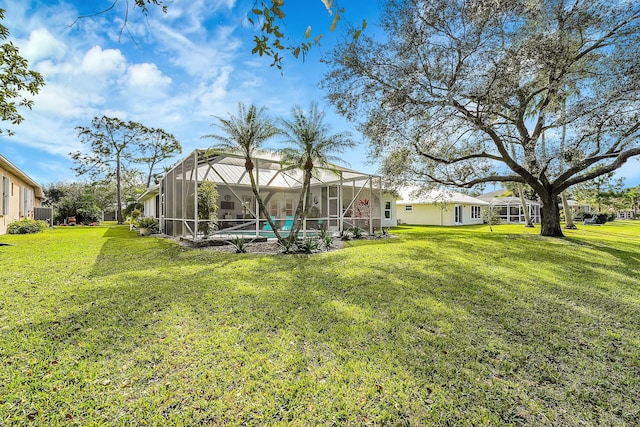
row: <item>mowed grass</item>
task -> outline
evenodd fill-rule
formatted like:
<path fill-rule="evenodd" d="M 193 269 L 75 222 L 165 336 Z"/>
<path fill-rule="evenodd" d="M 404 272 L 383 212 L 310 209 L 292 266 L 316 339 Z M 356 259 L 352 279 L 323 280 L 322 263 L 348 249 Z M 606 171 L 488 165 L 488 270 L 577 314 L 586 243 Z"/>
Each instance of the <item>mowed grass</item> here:
<path fill-rule="evenodd" d="M 523 226 L 471 227 L 402 227 L 392 230 L 398 238 L 349 242 L 344 250 L 310 256 L 231 254 L 182 248 L 167 239 L 138 237 L 126 227 L 57 228 L 38 235 L 1 236 L 0 260 L 0 425 L 294 425 L 532 425 L 637 425 L 640 414 L 640 222 L 617 222 L 566 232 L 566 239 L 543 238 Z"/>

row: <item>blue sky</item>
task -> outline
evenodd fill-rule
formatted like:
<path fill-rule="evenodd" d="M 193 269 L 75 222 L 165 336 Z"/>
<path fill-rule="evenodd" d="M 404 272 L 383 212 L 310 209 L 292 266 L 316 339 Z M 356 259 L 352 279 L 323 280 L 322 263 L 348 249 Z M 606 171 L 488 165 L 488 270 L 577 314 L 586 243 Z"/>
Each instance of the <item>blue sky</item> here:
<path fill-rule="evenodd" d="M 174 134 L 183 146 L 183 156 L 196 148 L 208 147 L 212 141 L 200 139 L 202 135 L 213 133 L 214 116 L 227 116 L 228 112 L 236 113 L 238 101 L 267 107 L 272 116 L 288 116 L 294 103 L 306 107 L 315 100 L 324 108 L 334 131 L 351 130 L 358 141 L 363 139 L 345 119 L 337 115 L 324 99 L 324 94 L 317 86 L 327 68 L 320 61 L 322 54 L 327 54 L 340 32 L 329 33 L 331 19 L 320 0 L 286 2 L 285 31 L 302 42 L 307 25 L 312 25 L 312 36 L 324 33 L 320 48 L 314 48 L 305 63 L 287 57 L 282 72 L 270 66 L 271 61 L 251 54 L 254 31 L 245 18 L 254 1 L 216 0 L 176 0 L 169 2 L 168 14 L 153 7 L 147 20 L 138 10 L 129 14 L 129 30 L 119 36 L 126 2 L 121 0 L 114 11 L 74 22 L 79 15 L 87 15 L 111 6 L 112 0 L 78 0 L 64 1 L 0 0 L 0 7 L 6 10 L 5 24 L 11 32 L 11 38 L 30 63 L 30 67 L 42 73 L 47 84 L 34 99 L 33 111 L 23 110 L 25 122 L 13 128 L 15 136 L 0 138 L 0 153 L 41 184 L 76 179 L 68 153 L 84 149 L 77 136 L 75 126 L 88 126 L 94 116 L 106 115 L 139 122 L 149 127 L 158 127 Z M 365 17 L 373 21 L 377 12 L 376 1 L 350 1 L 341 23 L 359 23 Z M 342 156 L 352 168 L 376 173 L 377 165 L 366 164 L 366 144 L 361 145 Z"/>
<path fill-rule="evenodd" d="M 253 4 L 253 0 L 172 0 L 165 15 L 155 6 L 147 19 L 138 11 L 131 13 L 128 31 L 119 36 L 126 0 L 121 0 L 112 12 L 80 20 L 70 27 L 78 16 L 91 14 L 111 6 L 112 0 L 71 0 L 67 1 L 0 0 L 0 7 L 6 10 L 5 25 L 9 27 L 11 38 L 30 62 L 30 66 L 44 75 L 47 84 L 36 97 L 33 111 L 23 111 L 26 120 L 14 129 L 16 136 L 0 138 L 0 153 L 41 184 L 76 179 L 68 153 L 84 149 L 78 139 L 75 126 L 89 126 L 92 117 L 106 115 L 139 122 L 149 127 L 158 127 L 174 134 L 183 146 L 183 156 L 196 148 L 208 147 L 211 140 L 202 140 L 201 136 L 215 131 L 211 126 L 215 116 L 226 116 L 228 112 L 236 113 L 238 101 L 267 107 L 273 116 L 287 116 L 295 103 L 305 107 L 312 101 L 318 101 L 327 114 L 334 131 L 352 131 L 357 140 L 363 141 L 352 124 L 336 114 L 318 87 L 327 67 L 319 61 L 323 54 L 327 54 L 348 23 L 358 25 L 366 17 L 371 32 L 379 12 L 377 1 L 350 0 L 342 2 L 346 10 L 336 33 L 329 33 L 331 19 L 320 0 L 286 1 L 285 31 L 297 41 L 303 41 L 306 27 L 312 25 L 312 35 L 325 34 L 320 47 L 315 47 L 304 63 L 287 57 L 283 75 L 270 65 L 269 59 L 251 55 L 254 30 L 245 19 Z M 368 162 L 365 142 L 342 156 L 348 165 L 359 170 L 376 173 L 378 166 Z M 625 177 L 627 186 L 640 184 L 640 162 L 630 159 L 617 175 Z"/>

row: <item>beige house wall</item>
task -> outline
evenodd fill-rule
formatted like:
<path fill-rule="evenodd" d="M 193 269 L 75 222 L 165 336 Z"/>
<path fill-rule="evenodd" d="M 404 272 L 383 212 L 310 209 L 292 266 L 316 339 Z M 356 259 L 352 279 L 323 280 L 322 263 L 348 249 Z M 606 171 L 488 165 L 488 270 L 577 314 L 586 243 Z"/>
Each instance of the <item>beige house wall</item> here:
<path fill-rule="evenodd" d="M 22 218 L 33 218 L 34 214 L 33 209 L 41 206 L 41 189 L 30 184 L 25 179 L 14 172 L 14 168 L 0 160 L 0 234 L 6 234 L 7 226 L 11 223 Z M 7 178 L 8 180 L 8 209 L 4 211 L 5 195 L 5 183 Z M 24 194 L 24 189 L 28 189 L 27 195 Z M 25 195 L 26 197 L 26 207 L 25 204 Z"/>
<path fill-rule="evenodd" d="M 463 225 L 482 224 L 482 218 L 474 219 L 471 218 L 473 205 L 463 204 L 409 204 L 399 203 L 397 207 L 397 215 L 399 222 L 412 225 L 439 225 L 446 226 Z M 462 206 L 462 222 L 458 223 L 455 222 L 455 206 Z M 406 206 L 411 206 L 411 210 L 406 210 Z"/>

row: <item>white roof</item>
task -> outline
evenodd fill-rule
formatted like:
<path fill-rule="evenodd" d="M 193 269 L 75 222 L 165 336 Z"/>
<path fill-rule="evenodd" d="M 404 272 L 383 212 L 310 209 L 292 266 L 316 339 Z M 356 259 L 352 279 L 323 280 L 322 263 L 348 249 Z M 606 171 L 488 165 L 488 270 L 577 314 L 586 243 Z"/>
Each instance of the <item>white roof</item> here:
<path fill-rule="evenodd" d="M 139 202 L 147 200 L 153 198 L 158 195 L 160 190 L 160 186 L 158 183 L 147 188 L 137 199 Z"/>
<path fill-rule="evenodd" d="M 504 206 L 521 205 L 521 198 L 512 196 L 502 197 L 487 197 L 487 195 L 481 195 L 477 197 L 488 202 L 493 206 Z M 540 204 L 539 202 L 525 199 L 525 204 L 535 206 Z"/>
<path fill-rule="evenodd" d="M 223 182 L 230 185 L 250 186 L 250 180 L 244 166 L 245 160 L 240 153 L 200 149 L 193 152 L 173 168 L 177 172 L 176 179 L 196 179 L 200 181 L 207 179 L 217 182 Z M 282 159 L 276 152 L 260 151 L 255 153 L 253 160 L 256 167 L 254 173 L 260 187 L 281 188 L 300 188 L 303 183 L 303 175 L 301 170 L 283 163 Z M 335 182 L 368 179 L 371 175 L 363 173 L 341 166 L 331 164 L 324 168 L 315 166 L 311 185 Z M 195 158 L 197 158 L 198 165 L 195 166 Z"/>
<path fill-rule="evenodd" d="M 429 190 L 421 190 L 420 187 L 412 186 L 400 188 L 398 191 L 400 198 L 397 202 L 399 204 L 408 205 L 445 203 L 475 205 L 489 205 L 489 203 L 480 199 L 444 188 L 441 188 Z"/>

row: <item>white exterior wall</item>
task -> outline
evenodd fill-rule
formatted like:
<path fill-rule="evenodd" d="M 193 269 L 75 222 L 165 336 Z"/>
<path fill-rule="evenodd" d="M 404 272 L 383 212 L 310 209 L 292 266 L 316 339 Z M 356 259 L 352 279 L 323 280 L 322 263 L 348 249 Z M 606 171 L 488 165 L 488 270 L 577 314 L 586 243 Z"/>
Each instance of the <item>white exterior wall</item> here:
<path fill-rule="evenodd" d="M 382 212 L 381 227 L 393 227 L 397 225 L 397 208 L 396 197 L 391 194 L 387 193 L 383 193 L 382 200 Z M 390 218 L 386 218 L 385 214 L 387 203 L 389 204 L 390 209 Z"/>
<path fill-rule="evenodd" d="M 150 198 L 145 200 L 144 201 L 143 206 L 144 204 L 144 217 L 150 217 L 157 218 L 158 216 L 156 210 L 156 196 L 154 196 Z"/>
<path fill-rule="evenodd" d="M 482 219 L 471 219 L 472 210 L 471 205 L 463 204 L 447 204 L 443 206 L 442 204 L 411 204 L 412 210 L 408 212 L 405 208 L 408 204 L 402 203 L 398 203 L 397 210 L 397 218 L 402 223 L 414 225 L 437 225 L 446 226 L 461 225 L 482 224 Z M 455 206 L 462 206 L 462 223 L 455 223 Z"/>

